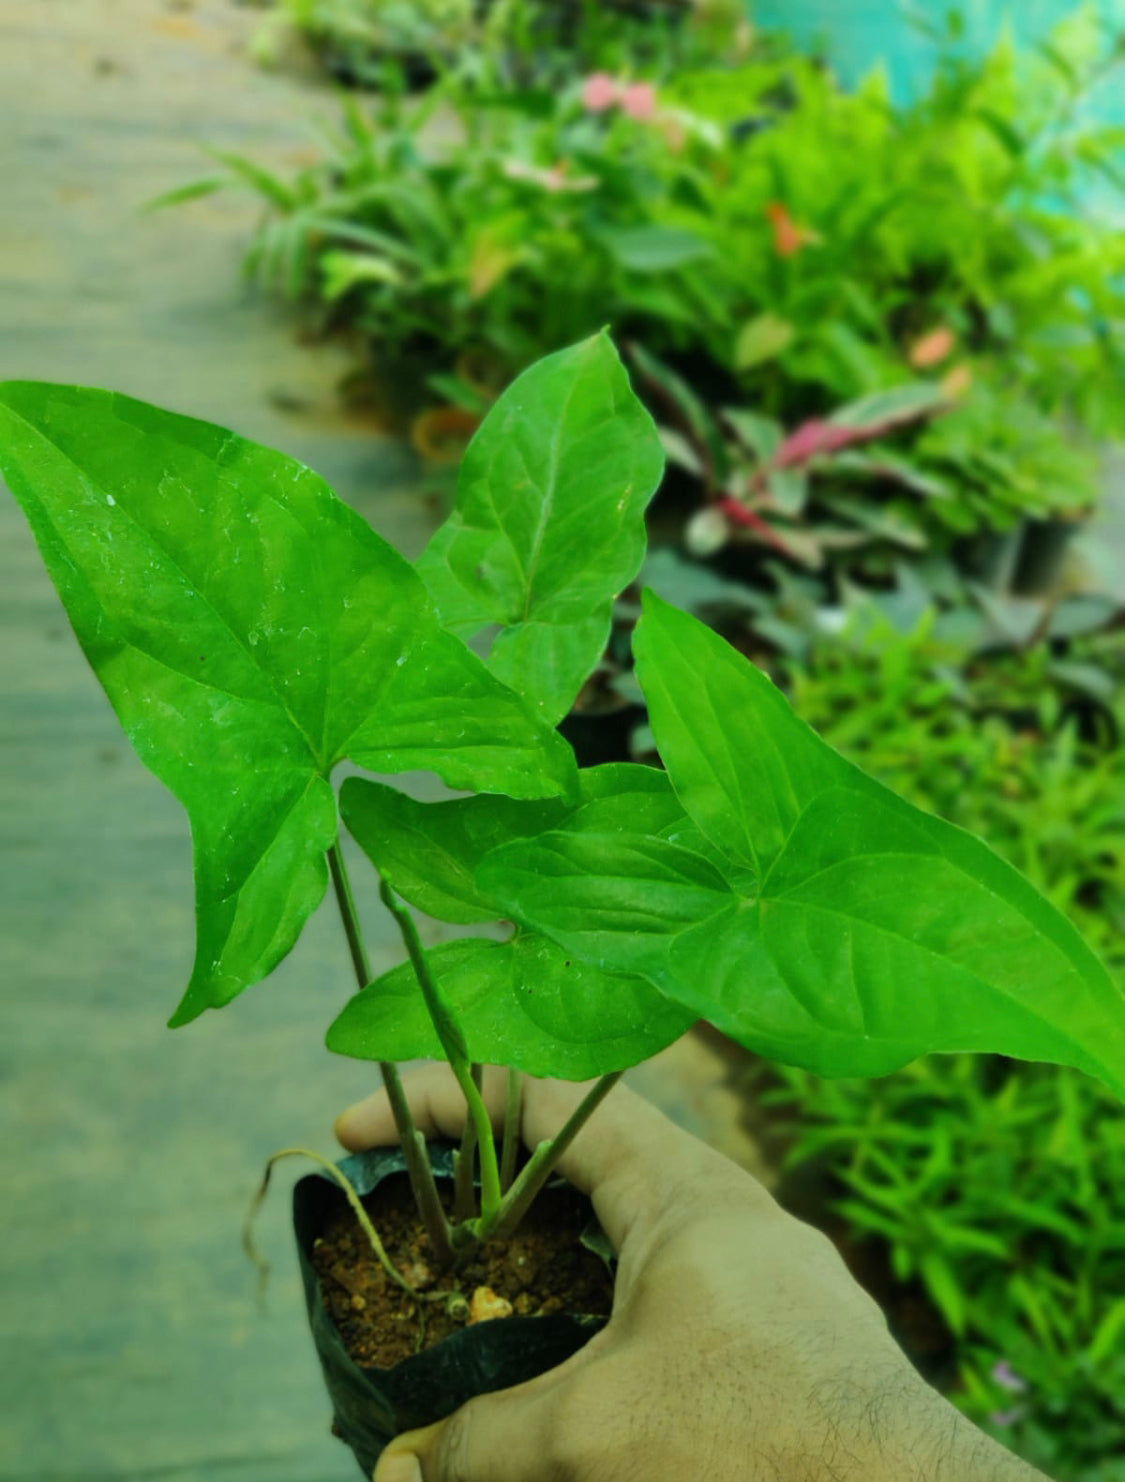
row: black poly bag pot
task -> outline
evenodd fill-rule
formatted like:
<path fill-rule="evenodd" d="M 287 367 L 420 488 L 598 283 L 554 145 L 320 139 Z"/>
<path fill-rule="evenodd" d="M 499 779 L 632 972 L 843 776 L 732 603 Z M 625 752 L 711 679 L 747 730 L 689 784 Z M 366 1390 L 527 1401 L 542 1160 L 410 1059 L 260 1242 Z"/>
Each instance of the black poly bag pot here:
<path fill-rule="evenodd" d="M 383 1449 L 397 1433 L 441 1421 L 474 1396 L 519 1384 L 563 1363 L 607 1323 L 604 1317 L 563 1314 L 507 1318 L 473 1324 L 388 1369 L 360 1366 L 349 1355 L 326 1308 L 311 1257 L 314 1242 L 346 1203 L 342 1190 L 327 1175 L 316 1173 L 303 1177 L 294 1187 L 293 1218 L 310 1325 L 334 1411 L 336 1433 L 349 1445 L 368 1480 Z M 361 1197 L 373 1192 L 386 1177 L 406 1172 L 402 1149 L 375 1149 L 346 1157 L 337 1164 Z M 452 1145 L 433 1144 L 428 1148 L 435 1179 L 452 1181 Z"/>

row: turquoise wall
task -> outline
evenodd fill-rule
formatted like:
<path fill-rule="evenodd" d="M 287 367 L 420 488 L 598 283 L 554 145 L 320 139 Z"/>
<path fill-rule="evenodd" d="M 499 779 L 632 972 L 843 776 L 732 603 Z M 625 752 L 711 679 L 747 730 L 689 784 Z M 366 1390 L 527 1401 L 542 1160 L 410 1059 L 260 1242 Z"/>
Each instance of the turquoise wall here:
<path fill-rule="evenodd" d="M 1075 12 L 1079 0 L 960 0 L 959 4 L 936 0 L 750 0 L 749 9 L 755 21 L 764 27 L 785 29 L 802 43 L 826 39 L 834 66 L 844 81 L 853 82 L 880 59 L 887 65 L 896 97 L 905 101 L 925 87 L 932 73 L 936 48 L 910 21 L 910 11 L 937 23 L 952 9 L 960 10 L 965 25 L 964 52 L 977 55 L 994 45 L 1006 25 L 1022 40 L 1042 36 L 1051 26 Z M 1099 101 L 1099 111 L 1107 109 L 1125 121 L 1125 88 L 1119 76 Z M 1094 0 L 1104 18 L 1125 32 L 1125 0 Z"/>
<path fill-rule="evenodd" d="M 910 19 L 911 13 L 924 15 L 931 24 L 940 23 L 950 10 L 958 9 L 964 21 L 964 34 L 956 49 L 968 58 L 986 53 L 1008 28 L 1018 40 L 1029 41 L 1044 36 L 1056 23 L 1076 13 L 1081 0 L 961 0 L 958 5 L 949 0 L 748 0 L 749 13 L 760 27 L 785 29 L 800 45 L 823 42 L 834 71 L 847 84 L 853 83 L 881 61 L 886 67 L 894 100 L 906 102 L 926 89 L 934 71 L 939 49 Z M 1125 125 L 1125 66 L 1119 66 L 1089 98 L 1083 111 L 1090 118 Z M 1085 211 L 1125 225 L 1125 205 L 1121 194 L 1101 176 L 1091 177 L 1082 187 Z M 1125 38 L 1125 0 L 1092 0 L 1102 17 Z"/>

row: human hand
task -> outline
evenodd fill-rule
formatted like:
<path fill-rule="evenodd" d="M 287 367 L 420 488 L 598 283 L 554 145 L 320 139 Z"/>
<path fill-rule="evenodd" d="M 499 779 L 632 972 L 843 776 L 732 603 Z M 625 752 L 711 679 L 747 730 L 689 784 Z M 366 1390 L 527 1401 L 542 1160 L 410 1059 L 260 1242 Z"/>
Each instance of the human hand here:
<path fill-rule="evenodd" d="M 567 1362 L 527 1383 L 476 1398 L 439 1424 L 395 1438 L 380 1459 L 373 1482 L 735 1482 L 1028 1482 L 1041 1477 L 980 1432 L 921 1380 L 890 1335 L 880 1310 L 853 1280 L 833 1246 L 820 1232 L 786 1214 L 759 1183 L 733 1163 L 680 1129 L 631 1091 L 618 1085 L 578 1135 L 558 1169 L 590 1198 L 618 1257 L 613 1313 L 608 1325 Z M 426 1136 L 459 1137 L 465 1118 L 465 1101 L 447 1066 L 412 1073 L 404 1082 L 415 1121 Z M 555 1135 L 588 1088 L 525 1077 L 521 1132 L 529 1148 Z M 397 1134 L 384 1092 L 345 1111 L 336 1124 L 339 1141 L 351 1151 L 397 1142 Z M 486 1071 L 484 1095 L 496 1126 L 503 1120 L 503 1072 Z"/>

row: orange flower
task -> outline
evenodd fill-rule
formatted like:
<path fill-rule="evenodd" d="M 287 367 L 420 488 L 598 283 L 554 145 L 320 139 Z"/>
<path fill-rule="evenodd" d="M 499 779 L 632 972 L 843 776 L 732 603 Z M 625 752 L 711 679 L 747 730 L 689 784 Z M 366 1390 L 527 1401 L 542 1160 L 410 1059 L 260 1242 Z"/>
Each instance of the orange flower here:
<path fill-rule="evenodd" d="M 946 326 L 939 326 L 918 339 L 909 349 L 909 361 L 915 368 L 926 369 L 938 365 L 952 353 L 957 343 L 955 334 Z"/>
<path fill-rule="evenodd" d="M 774 247 L 779 256 L 786 258 L 794 256 L 807 246 L 819 243 L 823 240 L 817 233 L 796 223 L 785 205 L 778 202 L 771 202 L 766 207 L 766 214 L 774 229 Z"/>

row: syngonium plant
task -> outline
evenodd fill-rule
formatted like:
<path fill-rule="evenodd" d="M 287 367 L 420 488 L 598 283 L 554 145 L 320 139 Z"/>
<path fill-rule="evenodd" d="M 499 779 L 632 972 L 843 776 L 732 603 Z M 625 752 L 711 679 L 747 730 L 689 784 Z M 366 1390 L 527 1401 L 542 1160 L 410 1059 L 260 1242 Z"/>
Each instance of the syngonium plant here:
<path fill-rule="evenodd" d="M 697 620 L 646 592 L 635 640 L 636 667 L 664 770 L 623 763 L 580 770 L 556 727 L 601 655 L 614 599 L 641 569 L 645 510 L 663 472 L 659 440 L 605 334 L 533 365 L 497 402 L 466 453 L 453 512 L 413 567 L 306 467 L 229 432 L 107 391 L 21 382 L 0 386 L 0 464 L 27 516 L 82 647 L 140 757 L 187 807 L 193 833 L 197 936 L 195 967 L 170 1024 L 182 1026 L 268 976 L 292 948 L 332 882 L 360 988 L 327 1030 L 330 1050 L 381 1064 L 419 1207 L 436 1255 L 448 1261 L 512 1230 L 570 1140 L 624 1069 L 658 1052 L 701 1017 L 754 1052 L 829 1076 L 880 1076 L 929 1051 L 985 1051 L 1076 1066 L 1125 1095 L 1125 998 L 1072 926 L 978 838 L 912 807 L 821 742 L 760 670 Z M 395 1067 L 403 1059 L 446 1057 L 470 1108 L 451 1217 L 444 1212 Z M 379 893 L 401 932 L 408 960 L 373 981 L 338 838 L 341 819 L 375 868 Z M 573 1120 L 515 1173 L 521 1074 L 596 1081 Z M 345 762 L 384 775 L 426 768 L 464 795 L 426 804 L 384 782 L 334 773 Z M 507 1066 L 510 1097 L 501 1157 L 480 1095 L 480 1065 Z M 411 908 L 461 926 L 508 922 L 507 937 L 471 935 L 425 951 Z M 492 636 L 484 659 L 465 641 Z"/>

